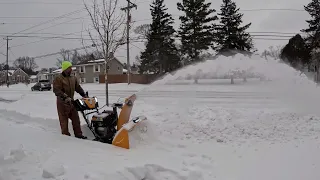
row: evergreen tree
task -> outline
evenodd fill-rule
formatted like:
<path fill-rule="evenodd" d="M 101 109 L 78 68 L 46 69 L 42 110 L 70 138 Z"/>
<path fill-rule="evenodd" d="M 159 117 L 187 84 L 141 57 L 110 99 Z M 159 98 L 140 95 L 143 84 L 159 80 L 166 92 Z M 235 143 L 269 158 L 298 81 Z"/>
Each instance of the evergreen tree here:
<path fill-rule="evenodd" d="M 220 24 L 218 28 L 217 29 L 217 49 L 219 53 L 224 52 L 230 50 L 234 50 L 249 51 L 253 49 L 253 46 L 252 39 L 249 33 L 244 32 L 250 27 L 251 23 L 248 24 L 241 27 L 242 20 L 243 14 L 239 13 L 239 8 L 237 8 L 236 3 L 231 0 L 222 0 L 221 11 L 221 12 L 217 14 L 220 16 Z"/>
<path fill-rule="evenodd" d="M 139 70 L 140 68 L 140 73 L 148 72 L 160 73 L 160 74 L 168 72 L 175 70 L 180 67 L 180 59 L 178 55 L 178 50 L 174 42 L 175 42 L 174 35 L 175 31 L 172 25 L 174 21 L 171 14 L 166 13 L 167 9 L 164 4 L 164 0 L 154 0 L 150 6 L 151 8 L 152 22 L 150 25 L 150 33 L 146 34 L 147 36 L 147 43 L 145 51 L 141 52 L 140 61 L 141 59 Z"/>
<path fill-rule="evenodd" d="M 288 63 L 293 67 L 297 69 L 300 69 L 310 63 L 309 60 L 311 58 L 310 51 L 306 46 L 304 39 L 300 36 L 302 35 L 297 34 L 289 40 L 288 44 L 283 48 L 280 55 L 281 59 Z"/>
<path fill-rule="evenodd" d="M 180 37 L 181 43 L 181 53 L 186 55 L 186 60 L 185 64 L 187 64 L 201 60 L 200 55 L 204 50 L 208 50 L 214 43 L 214 30 L 216 26 L 214 23 L 218 18 L 217 16 L 212 14 L 217 11 L 214 9 L 210 9 L 211 3 L 205 3 L 205 0 L 182 0 L 182 2 L 177 3 L 177 9 L 185 14 L 179 17 L 181 23 L 178 32 L 178 36 Z"/>
<path fill-rule="evenodd" d="M 306 20 L 306 23 L 307 21 L 309 27 L 300 31 L 307 33 L 308 35 L 306 39 L 307 45 L 312 49 L 318 47 L 320 47 L 320 1 L 318 0 L 313 0 L 306 6 L 304 6 L 304 9 L 308 12 L 311 17 L 311 20 Z"/>

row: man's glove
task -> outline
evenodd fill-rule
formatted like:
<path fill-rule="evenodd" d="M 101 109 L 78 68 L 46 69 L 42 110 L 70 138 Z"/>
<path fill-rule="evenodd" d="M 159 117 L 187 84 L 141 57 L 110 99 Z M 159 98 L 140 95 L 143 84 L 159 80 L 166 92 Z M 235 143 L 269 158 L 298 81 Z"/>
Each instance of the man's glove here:
<path fill-rule="evenodd" d="M 68 96 L 65 100 L 66 103 L 71 104 L 72 104 L 72 99 L 69 97 Z"/>
<path fill-rule="evenodd" d="M 84 98 L 88 98 L 87 94 L 85 92 L 84 94 L 79 94 Z"/>

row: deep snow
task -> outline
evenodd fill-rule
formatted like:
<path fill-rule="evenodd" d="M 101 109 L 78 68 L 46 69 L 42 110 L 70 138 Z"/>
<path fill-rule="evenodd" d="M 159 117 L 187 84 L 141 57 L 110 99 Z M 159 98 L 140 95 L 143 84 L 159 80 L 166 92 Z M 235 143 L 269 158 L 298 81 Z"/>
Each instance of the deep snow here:
<path fill-rule="evenodd" d="M 81 140 L 60 135 L 53 92 L 30 92 L 31 85 L 15 85 L 8 88 L 0 86 L 0 98 L 16 102 L 0 102 L 0 180 L 27 179 L 81 179 L 96 180 L 107 179 L 158 180 L 162 179 L 181 180 L 210 180 L 214 179 L 225 180 L 299 180 L 303 179 L 314 180 L 320 179 L 320 167 L 319 142 L 320 124 L 318 110 L 318 87 L 304 76 L 285 65 L 274 61 L 265 61 L 256 57 L 251 59 L 241 56 L 230 58 L 221 58 L 185 68 L 150 85 L 124 84 L 110 84 L 110 102 L 117 101 L 119 97 L 125 98 L 135 92 L 138 97 L 131 115 L 145 115 L 149 119 L 139 125 L 130 135 L 132 149 L 127 150 L 87 140 Z M 261 81 L 257 79 L 248 79 L 248 83 L 236 78 L 235 84 L 231 84 L 229 79 L 199 79 L 199 84 L 194 84 L 192 80 L 182 80 L 189 76 L 200 76 L 210 78 L 231 73 L 235 71 L 249 70 L 254 73 L 263 73 L 270 81 Z M 94 84 L 84 84 L 83 86 L 90 94 L 98 97 L 100 102 L 104 102 L 104 85 Z M 84 133 L 91 138 L 91 134 L 82 121 Z"/>

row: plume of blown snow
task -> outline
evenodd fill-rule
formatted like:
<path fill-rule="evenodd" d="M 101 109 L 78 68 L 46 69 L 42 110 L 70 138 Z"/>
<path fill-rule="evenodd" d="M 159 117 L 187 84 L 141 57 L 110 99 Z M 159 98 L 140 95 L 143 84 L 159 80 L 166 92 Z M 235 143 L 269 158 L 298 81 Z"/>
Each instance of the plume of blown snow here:
<path fill-rule="evenodd" d="M 154 82 L 152 85 L 164 85 L 169 81 L 173 81 L 179 79 L 205 79 L 226 78 L 230 78 L 232 75 L 234 78 L 251 77 L 249 76 L 266 78 L 268 86 L 265 86 L 266 90 L 278 95 L 281 100 L 288 102 L 297 108 L 297 110 L 305 111 L 309 111 L 313 113 L 318 113 L 318 104 L 320 101 L 320 92 L 315 82 L 312 81 L 303 73 L 278 60 L 267 60 L 257 55 L 253 55 L 249 56 L 241 54 L 237 54 L 233 56 L 225 56 L 221 55 L 212 60 L 209 60 L 187 66 L 173 73 L 169 73 L 159 80 Z"/>
<path fill-rule="evenodd" d="M 205 79 L 211 79 L 209 78 L 232 76 L 237 77 L 248 76 L 253 75 L 257 77 L 262 76 L 267 78 L 275 82 L 279 82 L 289 84 L 305 84 L 314 85 L 314 83 L 308 79 L 306 75 L 283 63 L 280 63 L 280 60 L 266 60 L 258 56 L 251 56 L 251 57 L 240 54 L 236 54 L 235 56 L 219 56 L 214 60 L 208 60 L 203 62 L 188 66 L 178 71 L 173 77 L 167 78 L 170 79 L 187 78 L 188 76 L 193 78 L 197 78 L 200 76 Z"/>

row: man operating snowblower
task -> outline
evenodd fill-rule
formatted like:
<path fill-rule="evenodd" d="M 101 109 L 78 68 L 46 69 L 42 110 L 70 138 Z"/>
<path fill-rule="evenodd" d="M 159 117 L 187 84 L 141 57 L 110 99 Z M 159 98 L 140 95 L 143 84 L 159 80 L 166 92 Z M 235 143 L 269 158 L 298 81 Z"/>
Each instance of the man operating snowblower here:
<path fill-rule="evenodd" d="M 75 76 L 72 76 L 72 66 L 71 62 L 67 61 L 63 61 L 61 67 L 62 65 L 62 73 L 57 76 L 54 80 L 53 85 L 53 93 L 56 95 L 57 99 L 56 101 L 59 120 L 60 121 L 61 133 L 64 135 L 70 136 L 68 126 L 68 122 L 69 118 L 71 119 L 74 133 L 75 137 L 82 139 L 87 139 L 87 137 L 83 136 L 80 123 L 80 119 L 77 111 L 73 105 L 74 96 L 75 92 L 79 93 L 82 97 L 86 97 L 86 95 Z"/>

